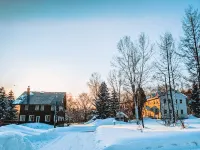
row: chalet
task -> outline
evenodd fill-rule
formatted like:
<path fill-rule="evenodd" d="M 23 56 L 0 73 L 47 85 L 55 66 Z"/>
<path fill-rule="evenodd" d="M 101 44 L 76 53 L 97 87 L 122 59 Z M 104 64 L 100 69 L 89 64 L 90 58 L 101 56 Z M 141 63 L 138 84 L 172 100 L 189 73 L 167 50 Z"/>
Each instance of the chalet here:
<path fill-rule="evenodd" d="M 159 118 L 164 119 L 164 118 L 168 119 L 172 113 L 174 107 L 174 110 L 175 116 L 178 118 L 187 118 L 188 114 L 187 105 L 187 97 L 183 94 L 177 91 L 172 91 L 172 100 L 171 99 L 170 92 L 168 91 L 167 93 L 165 92 L 157 94 L 153 97 L 150 98 L 145 102 L 143 116 L 146 117 Z M 172 101 L 173 99 L 173 108 L 172 107 Z"/>
<path fill-rule="evenodd" d="M 19 122 L 22 123 L 39 122 L 41 123 L 54 124 L 54 122 L 60 124 L 58 123 L 62 123 L 65 119 L 66 99 L 66 93 L 64 92 L 42 92 L 30 91 L 30 86 L 29 88 L 28 86 L 27 91 L 23 92 L 20 97 L 16 99 L 13 104 L 18 105 L 19 105 L 20 108 L 19 113 Z"/>

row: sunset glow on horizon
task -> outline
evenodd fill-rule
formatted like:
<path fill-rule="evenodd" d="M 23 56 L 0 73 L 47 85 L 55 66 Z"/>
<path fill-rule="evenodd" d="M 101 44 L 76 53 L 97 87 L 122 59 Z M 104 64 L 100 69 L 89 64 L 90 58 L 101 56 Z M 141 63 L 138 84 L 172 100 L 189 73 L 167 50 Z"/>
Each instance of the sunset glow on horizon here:
<path fill-rule="evenodd" d="M 12 0 L 0 2 L 0 43 L 1 47 L 0 54 L 0 70 L 2 71 L 0 81 L 1 85 L 8 89 L 12 89 L 17 97 L 30 86 L 32 91 L 58 91 L 72 93 L 75 97 L 79 93 L 88 91 L 87 82 L 90 76 L 94 72 L 98 72 L 102 75 L 102 79 L 106 81 L 108 73 L 111 68 L 110 63 L 113 57 L 117 52 L 117 43 L 123 36 L 128 35 L 135 41 L 141 32 L 145 32 L 150 38 L 152 42 L 156 43 L 161 33 L 170 30 L 177 41 L 182 32 L 181 23 L 184 13 L 184 9 L 190 4 L 200 7 L 200 1 L 194 0 L 161 1 L 157 0 L 150 1 L 144 0 L 140 1 L 138 0 L 116 1 L 110 0 L 94 1 L 90 0 L 82 1 L 47 1 L 27 1 L 21 0 L 18 2 Z"/>

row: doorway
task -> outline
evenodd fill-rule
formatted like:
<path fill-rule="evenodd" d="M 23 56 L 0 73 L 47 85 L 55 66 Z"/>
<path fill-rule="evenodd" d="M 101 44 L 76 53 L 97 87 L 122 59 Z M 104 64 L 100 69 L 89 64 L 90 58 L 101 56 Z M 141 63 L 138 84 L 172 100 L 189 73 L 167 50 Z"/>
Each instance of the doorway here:
<path fill-rule="evenodd" d="M 40 116 L 36 116 L 36 122 L 38 122 L 39 124 L 40 120 Z"/>

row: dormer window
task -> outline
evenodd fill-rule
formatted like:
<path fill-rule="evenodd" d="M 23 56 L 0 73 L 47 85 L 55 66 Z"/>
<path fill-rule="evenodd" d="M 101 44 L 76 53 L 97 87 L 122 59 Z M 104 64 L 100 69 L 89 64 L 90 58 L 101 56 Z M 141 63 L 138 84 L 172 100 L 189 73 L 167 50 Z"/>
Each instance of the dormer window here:
<path fill-rule="evenodd" d="M 25 105 L 25 110 L 28 110 L 28 105 Z"/>
<path fill-rule="evenodd" d="M 54 107 L 56 107 L 52 105 L 51 107 L 51 111 L 54 111 Z"/>
<path fill-rule="evenodd" d="M 39 109 L 39 105 L 35 105 L 35 110 L 38 111 Z"/>
<path fill-rule="evenodd" d="M 41 105 L 41 106 L 40 110 L 43 111 L 44 111 L 44 105 Z"/>

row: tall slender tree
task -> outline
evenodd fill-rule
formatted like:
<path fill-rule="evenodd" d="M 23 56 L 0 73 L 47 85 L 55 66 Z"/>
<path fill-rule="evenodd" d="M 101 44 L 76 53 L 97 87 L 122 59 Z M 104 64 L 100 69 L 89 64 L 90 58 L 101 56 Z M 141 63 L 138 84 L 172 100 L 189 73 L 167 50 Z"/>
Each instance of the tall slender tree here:
<path fill-rule="evenodd" d="M 175 89 L 175 78 L 178 73 L 178 68 L 179 66 L 177 56 L 175 52 L 175 45 L 173 37 L 171 33 L 167 32 L 162 36 L 160 38 L 160 42 L 158 46 L 159 46 L 161 56 L 160 58 L 160 62 L 158 62 L 155 64 L 158 69 L 160 72 L 160 73 L 164 75 L 166 82 L 166 78 L 168 79 L 168 83 L 169 91 L 170 95 L 169 96 L 170 98 L 168 102 L 169 106 L 172 111 L 172 114 L 170 114 L 170 118 L 172 118 L 172 122 L 175 123 L 175 115 L 174 100 L 173 102 L 174 96 L 173 98 L 172 91 L 174 87 Z M 168 94 L 168 91 L 165 92 Z"/>
<path fill-rule="evenodd" d="M 92 73 L 92 74 L 88 82 L 87 83 L 88 86 L 90 91 L 90 94 L 92 98 L 92 103 L 95 107 L 95 101 L 97 100 L 100 86 L 101 84 L 101 75 L 99 73 L 96 72 Z"/>
<path fill-rule="evenodd" d="M 5 120 L 5 119 L 7 115 L 7 106 L 6 95 L 5 90 L 2 86 L 0 89 L 0 119 L 1 121 Z"/>
<path fill-rule="evenodd" d="M 184 34 L 181 38 L 180 52 L 180 56 L 182 56 L 187 69 L 189 71 L 192 81 L 195 79 L 195 80 L 198 84 L 198 89 L 200 85 L 200 61 L 199 63 L 200 55 L 200 14 L 198 11 L 198 9 L 195 9 L 191 6 L 189 6 L 185 11 L 185 15 L 183 20 L 182 22 L 182 26 Z"/>
<path fill-rule="evenodd" d="M 117 92 L 116 92 L 113 90 L 111 94 L 110 103 L 110 115 L 111 117 L 115 117 L 117 112 L 119 111 L 119 100 Z"/>
<path fill-rule="evenodd" d="M 199 117 L 200 117 L 200 101 L 198 97 L 198 86 L 194 81 L 192 91 L 191 100 L 189 104 L 190 108 L 191 108 L 193 114 Z"/>
<path fill-rule="evenodd" d="M 115 93 L 118 100 L 118 103 L 122 102 L 121 101 L 122 90 L 123 90 L 122 88 L 124 80 L 122 76 L 122 73 L 121 72 L 116 70 L 113 70 L 109 72 L 108 81 L 109 84 L 111 88 L 112 94 L 113 94 L 115 95 Z"/>
<path fill-rule="evenodd" d="M 139 122 L 138 111 L 138 106 L 136 96 L 136 91 L 137 87 L 142 87 L 145 82 L 148 78 L 149 73 L 148 69 L 152 67 L 149 66 L 150 63 L 151 65 L 150 60 L 153 49 L 153 45 L 150 45 L 147 36 L 143 33 L 142 32 L 139 36 L 139 41 L 134 44 L 131 40 L 129 36 L 126 36 L 118 42 L 118 54 L 115 58 L 114 56 L 114 62 L 113 60 L 112 64 L 114 67 L 119 69 L 123 76 L 124 80 L 123 84 L 124 90 L 130 94 L 133 100 L 135 108 L 135 117 L 137 121 L 137 123 Z"/>

